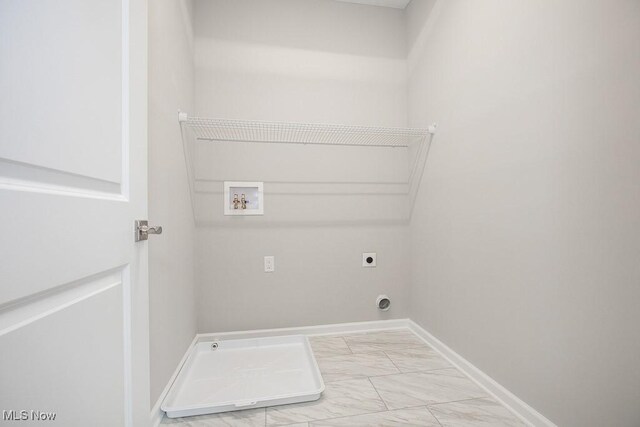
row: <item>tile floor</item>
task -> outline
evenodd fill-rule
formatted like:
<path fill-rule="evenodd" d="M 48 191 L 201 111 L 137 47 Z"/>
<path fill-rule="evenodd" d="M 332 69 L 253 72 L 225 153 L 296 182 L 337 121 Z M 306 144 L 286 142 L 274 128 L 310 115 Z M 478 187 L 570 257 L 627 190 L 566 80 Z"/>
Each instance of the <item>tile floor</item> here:
<path fill-rule="evenodd" d="M 318 401 L 298 404 L 176 419 L 164 419 L 161 425 L 171 427 L 240 426 L 280 426 L 303 427 L 332 426 L 421 426 L 451 427 L 485 426 L 525 426 L 511 412 L 490 398 L 486 393 L 408 330 L 396 330 L 345 335 L 311 337 L 310 341 L 326 385 L 324 394 Z"/>

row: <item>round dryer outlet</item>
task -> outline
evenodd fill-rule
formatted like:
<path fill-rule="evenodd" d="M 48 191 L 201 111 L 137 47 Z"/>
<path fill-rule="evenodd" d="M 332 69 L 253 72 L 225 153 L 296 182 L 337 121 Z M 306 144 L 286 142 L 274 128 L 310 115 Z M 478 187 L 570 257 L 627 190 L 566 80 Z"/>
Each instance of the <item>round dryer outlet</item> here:
<path fill-rule="evenodd" d="M 380 295 L 377 297 L 376 304 L 377 308 L 383 311 L 385 311 L 389 310 L 391 303 L 389 298 L 385 295 Z"/>

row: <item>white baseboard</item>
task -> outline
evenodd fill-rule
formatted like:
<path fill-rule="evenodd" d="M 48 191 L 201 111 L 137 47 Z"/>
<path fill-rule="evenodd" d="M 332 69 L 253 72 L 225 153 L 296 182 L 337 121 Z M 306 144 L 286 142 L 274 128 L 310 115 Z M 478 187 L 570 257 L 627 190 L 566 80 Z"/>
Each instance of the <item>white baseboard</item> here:
<path fill-rule="evenodd" d="M 558 427 L 537 411 L 508 390 L 475 366 L 413 321 L 409 320 L 407 321 L 409 329 L 417 335 L 430 346 L 482 388 L 524 422 L 529 425 L 536 427 Z"/>
<path fill-rule="evenodd" d="M 214 333 L 197 334 L 198 341 L 207 341 L 221 339 L 238 339 L 293 335 L 322 335 L 343 334 L 374 331 L 378 330 L 399 329 L 408 327 L 409 319 L 393 319 L 387 320 L 358 322 L 299 327 L 268 329 Z"/>
<path fill-rule="evenodd" d="M 536 427 L 558 427 L 549 420 L 450 348 L 410 319 L 394 319 L 388 320 L 347 323 L 312 326 L 241 331 L 215 333 L 197 334 L 164 389 L 151 411 L 151 426 L 158 427 L 165 413 L 159 408 L 161 404 L 180 371 L 191 350 L 198 342 L 223 339 L 236 339 L 294 335 L 332 335 L 398 329 L 409 329 L 421 338 L 424 342 L 435 350 L 451 363 L 528 425 Z"/>

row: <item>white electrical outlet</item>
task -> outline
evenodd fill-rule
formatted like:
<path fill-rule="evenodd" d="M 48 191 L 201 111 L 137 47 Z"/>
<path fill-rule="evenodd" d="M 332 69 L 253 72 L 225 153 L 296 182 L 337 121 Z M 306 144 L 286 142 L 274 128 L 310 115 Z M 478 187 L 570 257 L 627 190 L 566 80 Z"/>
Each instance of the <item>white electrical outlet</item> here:
<path fill-rule="evenodd" d="M 264 272 L 274 272 L 275 270 L 275 257 L 273 256 L 265 256 L 264 259 Z"/>
<path fill-rule="evenodd" d="M 376 267 L 377 263 L 377 260 L 376 253 L 363 253 L 362 260 L 362 267 L 370 268 L 375 267 Z"/>

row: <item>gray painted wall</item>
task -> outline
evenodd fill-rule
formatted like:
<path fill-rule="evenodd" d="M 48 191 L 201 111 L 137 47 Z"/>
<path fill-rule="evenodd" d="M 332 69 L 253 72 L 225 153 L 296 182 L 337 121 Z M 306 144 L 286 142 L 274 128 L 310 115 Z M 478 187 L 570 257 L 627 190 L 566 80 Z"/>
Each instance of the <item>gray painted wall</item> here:
<path fill-rule="evenodd" d="M 640 56 L 640 1 L 439 1 L 430 13 L 427 3 L 414 0 L 408 10 L 413 39 L 409 54 L 409 123 L 416 126 L 426 119 L 439 124 L 411 225 L 412 283 L 411 292 L 411 318 L 560 426 L 640 426 Z"/>
<path fill-rule="evenodd" d="M 194 149 L 196 188 L 195 201 L 197 226 L 198 329 L 203 332 L 306 325 L 403 317 L 408 316 L 408 261 L 406 194 L 410 157 L 407 149 L 196 143 Z M 401 10 L 319 0 L 300 1 L 296 0 L 204 0 L 195 2 L 196 114 L 209 117 L 387 126 L 406 125 L 406 74 L 404 16 Z M 240 218 L 222 216 L 222 180 L 265 181 L 265 217 Z M 374 307 L 377 295 L 383 291 L 392 298 L 392 310 L 383 314 Z M 361 268 L 362 252 L 378 252 L 379 268 Z M 263 273 L 263 256 L 275 255 L 276 272 Z"/>
<path fill-rule="evenodd" d="M 191 26 L 192 2 L 185 0 L 153 0 L 149 5 L 149 223 L 163 225 L 163 235 L 149 240 L 151 393 L 151 405 L 155 403 L 196 333 L 194 258 L 194 218 L 192 212 L 180 131 L 177 119 L 177 108 L 188 110 L 193 104 L 193 38 Z"/>

